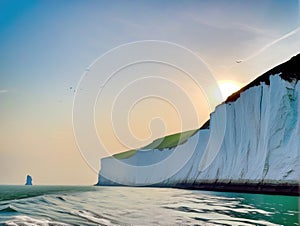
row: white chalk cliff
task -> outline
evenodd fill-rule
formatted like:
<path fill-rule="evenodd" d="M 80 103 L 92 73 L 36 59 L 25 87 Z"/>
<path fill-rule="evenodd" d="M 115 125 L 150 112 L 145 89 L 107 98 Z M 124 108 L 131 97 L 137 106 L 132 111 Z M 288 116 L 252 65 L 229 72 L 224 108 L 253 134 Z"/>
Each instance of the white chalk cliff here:
<path fill-rule="evenodd" d="M 219 105 L 211 115 L 210 124 L 194 133 L 187 141 L 173 148 L 155 149 L 140 149 L 118 160 L 134 166 L 145 166 L 157 163 L 171 156 L 175 148 L 178 148 L 177 154 L 161 168 L 142 169 L 143 167 L 123 167 L 115 163 L 114 157 L 101 158 L 101 169 L 99 173 L 98 185 L 111 185 L 120 184 L 137 186 L 155 184 L 161 186 L 175 186 L 179 184 L 200 184 L 204 182 L 226 182 L 249 183 L 298 184 L 300 179 L 300 166 L 299 162 L 300 144 L 300 84 L 299 80 L 300 68 L 300 54 L 289 61 L 270 70 L 236 93 L 231 96 L 223 103 Z M 200 167 L 205 162 L 204 153 L 210 149 L 208 141 L 212 135 L 214 140 L 221 140 L 221 146 L 215 157 L 207 167 Z M 220 133 L 220 124 L 226 124 L 225 133 Z M 187 162 L 181 161 L 184 156 L 190 156 Z M 169 172 L 173 170 L 175 174 Z"/>

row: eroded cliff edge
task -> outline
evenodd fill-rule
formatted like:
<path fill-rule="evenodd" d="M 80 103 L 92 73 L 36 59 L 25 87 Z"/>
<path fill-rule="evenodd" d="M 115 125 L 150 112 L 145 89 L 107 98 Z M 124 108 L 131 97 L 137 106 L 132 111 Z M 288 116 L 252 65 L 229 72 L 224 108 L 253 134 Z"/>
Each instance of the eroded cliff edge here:
<path fill-rule="evenodd" d="M 140 170 L 134 167 L 121 168 L 116 164 L 112 156 L 101 160 L 101 169 L 99 173 L 98 185 L 160 186 L 215 190 L 238 191 L 299 195 L 300 168 L 299 163 L 300 141 L 300 124 L 299 120 L 300 110 L 300 81 L 300 53 L 287 62 L 280 65 L 265 73 L 233 95 L 215 109 L 210 118 L 209 124 L 192 133 L 188 139 L 177 146 L 164 148 L 151 148 L 151 145 L 139 150 L 132 151 L 128 154 L 123 154 L 119 161 L 134 166 L 143 166 L 152 165 L 170 157 L 177 148 L 179 154 L 165 165 L 164 170 L 146 169 Z M 216 140 L 222 140 L 221 146 L 212 162 L 204 170 L 199 167 L 203 162 L 204 153 L 209 149 L 215 148 L 208 140 L 212 138 Z M 183 165 L 178 165 L 179 170 L 170 177 L 169 169 L 179 164 L 180 160 L 189 154 L 191 158 Z M 220 124 L 226 125 L 224 133 L 220 133 Z"/>

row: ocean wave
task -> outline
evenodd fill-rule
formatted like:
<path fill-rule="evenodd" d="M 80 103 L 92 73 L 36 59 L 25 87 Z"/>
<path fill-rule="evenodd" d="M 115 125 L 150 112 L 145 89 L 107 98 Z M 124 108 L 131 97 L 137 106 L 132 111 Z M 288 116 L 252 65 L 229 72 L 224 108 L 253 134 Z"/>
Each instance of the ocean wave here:
<path fill-rule="evenodd" d="M 16 226 L 20 225 L 25 226 L 30 226 L 34 225 L 41 226 L 68 226 L 70 225 L 62 222 L 54 221 L 46 219 L 38 219 L 23 215 L 24 216 L 16 216 L 12 219 L 5 222 L 5 225 L 12 226 Z"/>
<path fill-rule="evenodd" d="M 191 191 L 171 189 L 130 188 L 122 187 L 108 188 L 99 188 L 93 192 L 82 192 L 74 193 L 73 188 L 69 194 L 68 192 L 50 194 L 46 191 L 45 187 L 41 187 L 36 193 L 46 193 L 42 196 L 19 200 L 0 201 L 0 225 L 104 225 L 102 226 L 111 225 L 299 225 L 299 216 L 298 201 L 297 197 L 264 195 L 221 193 L 204 193 L 197 191 Z M 239 197 L 238 198 L 226 199 L 227 196 Z M 49 190 L 53 191 L 52 186 Z"/>
<path fill-rule="evenodd" d="M 70 213 L 76 216 L 80 217 L 89 221 L 93 223 L 96 223 L 104 226 L 109 225 L 113 224 L 112 223 L 109 219 L 103 217 L 98 214 L 88 211 L 82 210 L 76 211 L 78 210 L 74 210 Z"/>
<path fill-rule="evenodd" d="M 96 190 L 96 188 L 91 186 L 18 186 L 0 185 L 0 202 L 3 201 L 16 200 L 35 197 L 40 196 L 55 194 L 59 196 L 66 193 L 68 194 L 72 193 L 81 192 L 92 191 Z"/>
<path fill-rule="evenodd" d="M 62 201 L 66 201 L 63 197 L 59 196 L 56 197 L 56 198 Z"/>
<path fill-rule="evenodd" d="M 17 210 L 10 206 L 7 207 L 2 209 L 0 209 L 0 213 L 8 213 L 19 212 Z"/>

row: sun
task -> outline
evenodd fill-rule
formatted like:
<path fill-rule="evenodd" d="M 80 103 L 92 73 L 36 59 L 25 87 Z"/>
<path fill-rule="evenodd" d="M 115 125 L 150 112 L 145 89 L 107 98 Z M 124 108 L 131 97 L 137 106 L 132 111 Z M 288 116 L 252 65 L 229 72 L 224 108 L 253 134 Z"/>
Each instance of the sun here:
<path fill-rule="evenodd" d="M 220 80 L 222 81 L 218 81 L 219 88 L 224 99 L 224 100 L 233 93 L 239 90 L 242 86 L 243 85 L 239 83 L 234 81 L 228 80 Z"/>

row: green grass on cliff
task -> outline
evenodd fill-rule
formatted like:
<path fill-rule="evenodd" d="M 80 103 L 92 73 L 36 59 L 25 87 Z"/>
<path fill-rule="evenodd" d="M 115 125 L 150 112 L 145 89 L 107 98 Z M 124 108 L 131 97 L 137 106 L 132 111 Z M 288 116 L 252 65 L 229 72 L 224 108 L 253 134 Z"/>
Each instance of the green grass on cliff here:
<path fill-rule="evenodd" d="M 166 148 L 170 149 L 175 147 L 186 142 L 188 139 L 198 131 L 198 129 L 194 130 L 192 130 L 180 133 L 178 133 L 166 136 L 162 138 L 159 138 L 153 141 L 153 142 L 146 146 L 139 149 L 157 149 L 162 150 Z M 114 158 L 119 159 L 125 159 L 130 157 L 136 154 L 136 150 L 131 150 L 113 155 Z"/>
<path fill-rule="evenodd" d="M 190 137 L 195 134 L 197 130 L 190 130 L 192 131 L 188 131 L 180 133 L 173 134 L 165 137 L 154 140 L 153 142 L 142 148 L 145 149 L 157 149 L 161 150 L 165 148 L 166 148 L 170 149 L 175 147 L 178 145 L 185 143 L 188 139 Z"/>
<path fill-rule="evenodd" d="M 136 154 L 136 150 L 131 150 L 123 152 L 116 154 L 114 154 L 113 157 L 117 159 L 125 159 L 130 157 Z"/>

